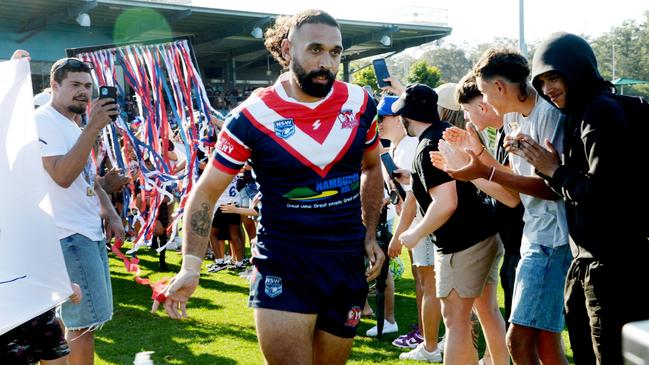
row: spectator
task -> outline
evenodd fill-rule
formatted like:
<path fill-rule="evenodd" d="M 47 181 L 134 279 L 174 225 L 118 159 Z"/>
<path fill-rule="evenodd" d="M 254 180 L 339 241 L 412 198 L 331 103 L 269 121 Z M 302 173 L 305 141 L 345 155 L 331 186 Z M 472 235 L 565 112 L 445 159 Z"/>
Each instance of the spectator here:
<path fill-rule="evenodd" d="M 534 57 L 532 82 L 536 90 L 567 117 L 564 145 L 548 139 L 535 141 L 528 136 L 523 136 L 520 148 L 511 150 L 533 164 L 543 178 L 566 202 L 570 243 L 574 257 L 569 269 L 565 289 L 565 306 L 567 323 L 576 364 L 623 364 L 621 328 L 627 322 L 649 319 L 649 309 L 642 286 L 638 287 L 636 280 L 647 276 L 647 262 L 649 262 L 648 227 L 645 214 L 639 214 L 646 206 L 645 179 L 633 176 L 620 180 L 620 172 L 626 173 L 634 171 L 645 164 L 646 149 L 644 140 L 646 136 L 638 126 L 647 120 L 631 120 L 632 113 L 625 106 L 623 98 L 612 95 L 612 85 L 599 74 L 595 55 L 589 44 L 581 37 L 566 33 L 554 33 L 539 46 Z M 612 192 L 611 187 L 622 187 Z"/>
<path fill-rule="evenodd" d="M 121 220 L 105 192 L 95 180 L 96 172 L 90 157 L 90 152 L 101 129 L 111 122 L 111 116 L 117 115 L 115 101 L 111 99 L 99 99 L 93 103 L 88 123 L 82 131 L 74 120 L 86 111 L 92 92 L 91 65 L 74 58 L 65 58 L 55 62 L 50 73 L 52 101 L 36 110 L 35 115 L 42 152 L 43 165 L 47 173 L 49 190 L 55 220 L 69 276 L 73 282 L 81 283 L 83 297 L 79 305 L 62 304 L 61 317 L 66 327 L 71 350 L 69 364 L 92 364 L 94 360 L 94 332 L 112 317 L 112 293 L 106 248 L 103 241 L 114 235 L 119 239 L 124 239 L 124 231 Z M 102 217 L 108 222 L 108 238 L 102 231 Z"/>
<path fill-rule="evenodd" d="M 488 155 L 468 149 L 469 161 L 463 168 L 446 170 L 452 177 L 467 181 L 481 178 L 498 184 L 485 184 L 483 191 L 504 202 L 503 196 L 518 197 L 511 192 L 517 192 L 525 208 L 523 219 L 525 223 L 521 248 L 521 256 L 515 277 L 514 299 L 507 338 L 509 349 L 515 363 L 532 363 L 539 362 L 557 364 L 567 363 L 562 347 L 561 334 L 564 324 L 562 308 L 563 294 L 561 290 L 568 264 L 571 257 L 567 244 L 567 231 L 564 206 L 557 197 L 534 172 L 533 167 L 517 156 L 509 156 L 514 173 L 498 163 Z M 483 95 L 483 100 L 494 108 L 497 115 L 502 116 L 507 134 L 503 143 L 506 149 L 518 142 L 518 133 L 527 133 L 539 138 L 549 138 L 556 141 L 562 141 L 562 117 L 552 109 L 550 105 L 538 96 L 527 80 L 529 69 L 526 58 L 513 51 L 490 49 L 485 52 L 474 67 L 477 87 Z M 533 347 L 538 351 L 528 351 Z"/>
<path fill-rule="evenodd" d="M 457 89 L 457 99 L 471 123 L 467 125 L 466 130 L 451 128 L 446 131 L 444 135 L 445 140 L 460 142 L 460 147 L 472 150 L 476 156 L 486 160 L 491 158 L 486 147 L 482 144 L 473 126 L 482 131 L 489 127 L 497 129 L 495 158 L 498 163 L 504 166 L 509 166 L 509 158 L 504 146 L 505 133 L 503 127 L 503 118 L 494 111 L 493 107 L 483 101 L 483 95 L 478 88 L 473 74 L 469 73 L 461 81 Z M 500 278 L 504 296 L 505 318 L 508 322 L 510 316 L 516 270 L 519 261 L 523 227 L 524 223 L 522 219 L 524 208 L 518 197 L 512 197 L 508 194 L 494 196 L 495 210 L 499 234 L 504 246 L 504 256 L 500 271 Z M 472 182 L 482 191 L 491 191 L 489 187 L 490 182 L 485 179 L 473 179 Z"/>
<path fill-rule="evenodd" d="M 426 235 L 435 234 L 435 242 L 438 249 L 435 259 L 436 291 L 442 302 L 442 312 L 446 328 L 444 362 L 451 364 L 467 364 L 474 355 L 471 339 L 471 314 L 474 304 L 485 331 L 487 343 L 494 361 L 499 364 L 509 361 L 504 341 L 504 324 L 499 328 L 502 318 L 499 312 L 492 310 L 495 291 L 485 287 L 501 248 L 488 206 L 479 196 L 477 190 L 470 184 L 455 181 L 441 171 L 432 166 L 428 152 L 438 150 L 438 143 L 444 130 L 450 127 L 449 123 L 440 121 L 437 111 L 437 94 L 429 86 L 418 84 L 408 86 L 391 108 L 399 117 L 408 134 L 420 138 L 412 171 L 412 190 L 404 205 L 402 216 L 394 235 L 399 238 L 391 242 L 389 252 L 391 257 L 399 256 L 402 244 L 412 249 Z M 430 361 L 442 361 L 439 349 L 428 350 L 421 345 L 414 350 L 401 355 L 400 359 L 412 359 Z M 424 218 L 414 226 L 410 226 L 418 207 Z"/>

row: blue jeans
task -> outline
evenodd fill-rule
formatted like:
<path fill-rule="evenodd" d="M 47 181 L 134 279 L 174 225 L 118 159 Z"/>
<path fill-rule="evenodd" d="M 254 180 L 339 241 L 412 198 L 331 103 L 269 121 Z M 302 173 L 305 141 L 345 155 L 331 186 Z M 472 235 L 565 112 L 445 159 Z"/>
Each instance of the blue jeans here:
<path fill-rule="evenodd" d="M 253 208 L 251 205 L 252 201 L 255 196 L 259 191 L 256 183 L 250 183 L 243 188 L 239 193 L 240 199 L 240 206 L 246 208 Z"/>
<path fill-rule="evenodd" d="M 562 331 L 564 327 L 564 315 L 563 311 L 565 279 L 572 257 L 568 244 L 554 248 L 532 243 L 527 246 L 522 255 L 517 268 L 513 296 L 510 323 L 557 333 Z"/>
<path fill-rule="evenodd" d="M 504 304 L 506 325 L 509 326 L 509 318 L 511 313 L 513 292 L 514 292 L 516 272 L 517 267 L 520 260 L 520 253 L 505 250 L 503 261 L 500 270 L 500 280 L 504 296 Z"/>
<path fill-rule="evenodd" d="M 61 317 L 68 330 L 75 330 L 87 328 L 94 329 L 111 319 L 113 311 L 112 292 L 106 247 L 104 241 L 92 241 L 88 238 L 80 234 L 75 234 L 60 240 L 65 262 L 70 280 L 81 287 L 82 297 L 80 304 L 73 304 L 68 301 L 61 305 Z"/>

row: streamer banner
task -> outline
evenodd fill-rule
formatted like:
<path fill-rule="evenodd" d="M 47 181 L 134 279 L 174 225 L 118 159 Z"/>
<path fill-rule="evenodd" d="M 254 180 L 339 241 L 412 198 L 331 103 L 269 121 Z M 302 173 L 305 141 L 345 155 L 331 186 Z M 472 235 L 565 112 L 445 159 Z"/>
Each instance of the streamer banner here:
<path fill-rule="evenodd" d="M 112 165 L 122 168 L 131 178 L 133 182 L 123 193 L 124 209 L 122 214 L 134 232 L 139 225 L 139 230 L 133 236 L 134 247 L 128 253 L 133 254 L 141 247 L 150 245 L 160 206 L 163 201 L 179 203 L 166 230 L 169 234 L 168 242 L 161 242 L 160 251 L 176 236 L 183 213 L 185 201 L 198 177 L 198 165 L 197 152 L 201 151 L 206 156 L 210 156 L 213 147 L 206 142 L 217 133 L 210 119 L 225 119 L 211 107 L 197 66 L 193 62 L 191 47 L 186 39 L 164 43 L 143 45 L 136 44 L 79 53 L 78 57 L 93 64 L 92 76 L 97 85 L 115 86 L 118 91 L 118 105 L 124 106 L 127 95 L 137 103 L 138 114 L 136 119 L 122 112 L 116 122 L 102 132 L 102 141 L 106 154 Z M 175 171 L 175 163 L 169 159 L 169 146 L 173 137 L 177 146 L 188 156 L 186 165 L 181 171 Z M 140 191 L 141 206 L 136 205 L 135 192 Z"/>
<path fill-rule="evenodd" d="M 0 192 L 0 266 L 0 335 L 65 301 L 72 292 L 53 218 L 52 208 L 47 189 L 45 171 L 42 166 L 36 126 L 33 114 L 33 95 L 29 63 L 26 59 L 0 63 L 0 180 L 2 188 Z"/>

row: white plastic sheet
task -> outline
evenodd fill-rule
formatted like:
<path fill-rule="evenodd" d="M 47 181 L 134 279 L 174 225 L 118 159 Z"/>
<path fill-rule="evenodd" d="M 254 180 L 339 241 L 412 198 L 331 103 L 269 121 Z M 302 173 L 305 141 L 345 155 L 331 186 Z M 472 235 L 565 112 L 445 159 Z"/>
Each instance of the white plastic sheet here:
<path fill-rule="evenodd" d="M 33 111 L 31 78 L 28 60 L 22 59 L 17 61 L 0 62 L 0 335 L 66 300 L 71 293 L 70 283 L 54 224 L 50 199 L 48 195 L 44 169 L 41 162 L 39 145 Z"/>

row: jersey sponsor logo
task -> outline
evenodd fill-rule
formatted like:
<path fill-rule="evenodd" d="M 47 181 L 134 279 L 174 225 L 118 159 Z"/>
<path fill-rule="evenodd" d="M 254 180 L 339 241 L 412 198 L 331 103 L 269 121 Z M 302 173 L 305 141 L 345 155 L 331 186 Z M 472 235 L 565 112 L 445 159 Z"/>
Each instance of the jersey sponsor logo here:
<path fill-rule="evenodd" d="M 317 182 L 314 186 L 308 187 L 301 187 L 295 188 L 283 195 L 287 199 L 295 201 L 313 202 L 325 199 L 338 194 L 348 193 L 359 189 L 360 183 L 360 177 L 357 173 L 329 179 L 327 179 Z"/>
<path fill-rule="evenodd" d="M 347 319 L 345 323 L 345 326 L 352 327 L 356 327 L 359 323 L 361 318 L 361 314 L 362 312 L 360 307 L 358 306 L 353 306 L 355 307 L 351 307 L 347 315 Z"/>
<path fill-rule="evenodd" d="M 265 279 L 265 292 L 268 297 L 274 298 L 282 294 L 282 277 L 272 276 L 268 275 Z"/>
<path fill-rule="evenodd" d="M 293 119 L 284 119 L 273 122 L 274 127 L 274 131 L 277 136 L 283 139 L 287 139 L 295 134 L 295 125 Z"/>
<path fill-rule="evenodd" d="M 354 116 L 354 115 L 353 111 L 348 109 L 349 110 L 342 110 L 339 114 L 337 118 L 340 122 L 341 124 L 340 128 L 343 129 L 352 129 L 356 128 L 359 124 L 359 122 Z"/>

